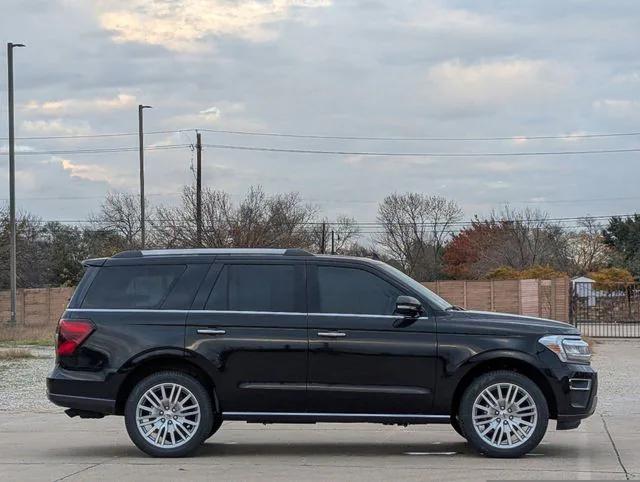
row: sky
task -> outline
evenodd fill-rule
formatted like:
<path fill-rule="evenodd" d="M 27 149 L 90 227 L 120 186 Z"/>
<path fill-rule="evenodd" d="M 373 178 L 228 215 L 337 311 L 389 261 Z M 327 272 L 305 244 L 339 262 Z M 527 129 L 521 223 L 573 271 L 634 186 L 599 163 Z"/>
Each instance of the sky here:
<path fill-rule="evenodd" d="M 636 211 L 640 205 L 640 152 L 548 156 L 478 155 L 500 153 L 626 149 L 640 148 L 640 135 L 596 138 L 529 139 L 525 137 L 640 132 L 640 1 L 593 2 L 584 0 L 502 1 L 251 0 L 2 0 L 0 7 L 0 40 L 28 45 L 15 51 L 16 136 L 21 137 L 70 136 L 137 132 L 137 104 L 153 106 L 145 112 L 145 131 L 175 131 L 146 135 L 146 190 L 150 204 L 176 204 L 181 187 L 193 182 L 195 129 L 358 137 L 507 138 L 489 141 L 318 139 L 239 135 L 203 131 L 203 184 L 209 188 L 225 190 L 238 200 L 254 184 L 271 193 L 295 191 L 331 218 L 345 214 L 363 222 L 375 221 L 377 203 L 392 192 L 420 192 L 455 199 L 469 219 L 505 205 L 543 209 L 553 217 L 624 214 Z M 101 148 L 137 148 L 135 136 L 64 139 L 17 139 L 17 206 L 50 220 L 81 220 L 99 209 L 101 198 L 109 191 L 138 192 L 138 152 L 32 154 L 41 151 L 68 151 Z M 6 53 L 0 52 L 0 151 L 7 151 Z M 212 145 L 334 151 L 347 154 L 309 154 L 216 148 Z M 8 198 L 8 156 L 0 153 L 0 204 Z M 469 157 L 415 157 L 406 153 L 467 153 Z M 399 156 L 367 156 L 348 152 L 394 152 Z"/>

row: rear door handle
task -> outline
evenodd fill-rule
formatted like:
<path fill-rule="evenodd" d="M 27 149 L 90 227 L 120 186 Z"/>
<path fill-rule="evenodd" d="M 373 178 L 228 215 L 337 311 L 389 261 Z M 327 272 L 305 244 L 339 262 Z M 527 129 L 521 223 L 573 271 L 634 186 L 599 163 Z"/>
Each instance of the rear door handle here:
<path fill-rule="evenodd" d="M 226 331 L 222 329 L 198 329 L 197 332 L 198 334 L 211 335 L 222 335 L 226 334 Z"/>
<path fill-rule="evenodd" d="M 319 332 L 316 334 L 320 337 L 331 338 L 338 338 L 345 337 L 347 333 L 341 332 Z"/>

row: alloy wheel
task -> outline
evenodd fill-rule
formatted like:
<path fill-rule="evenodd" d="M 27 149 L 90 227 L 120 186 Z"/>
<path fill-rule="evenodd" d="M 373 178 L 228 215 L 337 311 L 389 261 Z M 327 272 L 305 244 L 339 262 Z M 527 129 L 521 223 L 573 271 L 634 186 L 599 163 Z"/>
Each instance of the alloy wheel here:
<path fill-rule="evenodd" d="M 147 442 L 157 447 L 168 449 L 178 447 L 188 442 L 195 434 L 200 424 L 201 418 L 200 406 L 195 396 L 184 386 L 174 383 L 163 383 L 154 386 L 145 392 L 140 398 L 136 407 L 136 421 L 137 429 Z"/>
<path fill-rule="evenodd" d="M 484 389 L 474 401 L 472 417 L 474 430 L 485 442 L 493 447 L 501 449 L 510 449 L 518 446 L 530 439 L 534 432 L 537 424 L 538 412 L 534 399 L 524 388 L 512 383 L 496 383 Z"/>

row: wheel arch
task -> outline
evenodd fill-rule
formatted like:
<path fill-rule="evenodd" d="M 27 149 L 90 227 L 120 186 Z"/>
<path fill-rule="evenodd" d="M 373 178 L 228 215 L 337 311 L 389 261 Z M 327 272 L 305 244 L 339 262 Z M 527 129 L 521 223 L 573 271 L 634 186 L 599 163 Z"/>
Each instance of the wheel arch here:
<path fill-rule="evenodd" d="M 116 399 L 115 415 L 124 415 L 124 408 L 129 395 L 135 386 L 139 381 L 152 374 L 157 372 L 166 370 L 181 371 L 194 377 L 204 385 L 207 391 L 212 397 L 212 404 L 216 412 L 220 412 L 220 407 L 217 395 L 215 382 L 206 369 L 199 364 L 192 358 L 185 358 L 183 351 L 176 352 L 172 351 L 157 352 L 159 353 L 150 354 L 134 363 L 130 363 L 125 377 L 119 388 Z"/>
<path fill-rule="evenodd" d="M 453 417 L 457 414 L 462 396 L 465 390 L 472 382 L 476 378 L 481 375 L 492 371 L 501 370 L 510 370 L 515 371 L 530 378 L 541 390 L 547 402 L 549 411 L 549 415 L 552 419 L 557 417 L 557 403 L 551 386 L 541 371 L 531 362 L 524 356 L 512 353 L 496 353 L 492 354 L 485 354 L 477 359 L 473 365 L 462 377 L 455 388 L 451 403 L 451 413 Z"/>

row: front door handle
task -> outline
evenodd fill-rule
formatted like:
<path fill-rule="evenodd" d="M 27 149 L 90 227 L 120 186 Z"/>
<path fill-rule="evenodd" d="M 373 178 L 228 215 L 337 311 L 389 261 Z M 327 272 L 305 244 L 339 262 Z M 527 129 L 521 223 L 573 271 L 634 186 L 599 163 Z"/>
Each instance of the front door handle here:
<path fill-rule="evenodd" d="M 197 332 L 198 334 L 211 335 L 222 335 L 226 334 L 226 331 L 222 329 L 198 329 Z"/>
<path fill-rule="evenodd" d="M 320 337 L 331 338 L 338 338 L 345 337 L 347 333 L 341 332 L 319 332 L 316 334 Z"/>

